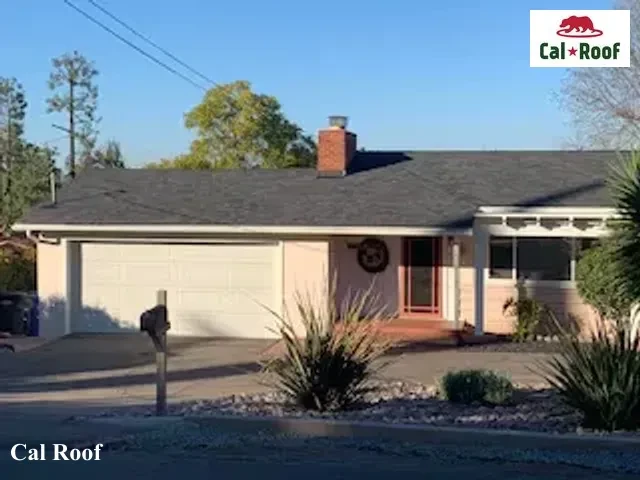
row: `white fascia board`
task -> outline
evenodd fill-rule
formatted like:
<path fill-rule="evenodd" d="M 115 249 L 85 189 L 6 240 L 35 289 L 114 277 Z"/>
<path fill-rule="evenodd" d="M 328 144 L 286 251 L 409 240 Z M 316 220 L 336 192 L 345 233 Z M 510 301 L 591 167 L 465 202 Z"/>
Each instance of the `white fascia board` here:
<path fill-rule="evenodd" d="M 429 236 L 452 235 L 472 235 L 472 229 L 460 229 L 417 227 L 402 227 L 336 226 L 247 226 L 225 225 L 96 225 L 44 224 L 17 224 L 12 227 L 14 231 L 35 232 L 54 232 L 63 234 L 84 232 L 85 233 L 108 233 L 115 234 L 119 233 L 152 234 L 238 234 L 277 235 L 317 235 L 330 236 L 334 235 L 357 236 L 369 235 L 392 236 Z"/>
<path fill-rule="evenodd" d="M 502 206 L 484 206 L 479 208 L 474 217 L 481 218 L 506 217 L 511 218 L 536 217 L 549 218 L 614 218 L 618 216 L 617 209 L 609 207 L 532 207 Z"/>

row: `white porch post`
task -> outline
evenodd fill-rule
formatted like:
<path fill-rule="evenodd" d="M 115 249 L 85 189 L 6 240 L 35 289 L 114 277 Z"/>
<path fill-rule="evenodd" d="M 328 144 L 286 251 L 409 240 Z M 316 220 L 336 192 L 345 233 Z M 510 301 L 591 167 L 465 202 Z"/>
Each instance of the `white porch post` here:
<path fill-rule="evenodd" d="M 64 283 L 63 281 L 64 289 L 64 324 L 63 331 L 65 335 L 69 334 L 71 331 L 72 305 L 73 291 L 73 280 L 72 276 L 73 268 L 73 260 L 72 243 L 66 239 L 61 239 L 61 246 L 63 250 L 64 262 Z"/>
<path fill-rule="evenodd" d="M 452 245 L 452 255 L 453 277 L 453 315 L 454 325 L 456 330 L 460 330 L 460 242 L 458 238 L 454 238 Z"/>
<path fill-rule="evenodd" d="M 81 295 L 80 288 L 80 243 L 63 239 L 61 239 L 61 245 L 64 250 L 64 308 L 64 335 L 72 333 L 72 320 L 74 315 L 80 311 L 81 302 L 80 295 Z"/>
<path fill-rule="evenodd" d="M 475 329 L 475 335 L 483 335 L 484 331 L 485 297 L 485 268 L 487 268 L 488 246 L 489 235 L 485 227 L 481 224 L 481 220 L 476 219 L 474 222 L 473 232 L 474 246 L 474 274 L 475 278 L 474 285 Z"/>

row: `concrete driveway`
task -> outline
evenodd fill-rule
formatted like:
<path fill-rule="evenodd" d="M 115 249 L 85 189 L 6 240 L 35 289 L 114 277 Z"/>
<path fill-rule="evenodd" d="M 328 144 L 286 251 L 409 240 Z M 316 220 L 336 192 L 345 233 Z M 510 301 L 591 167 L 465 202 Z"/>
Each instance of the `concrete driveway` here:
<path fill-rule="evenodd" d="M 0 402 L 6 406 L 48 403 L 113 406 L 154 402 L 155 395 L 155 353 L 151 341 L 145 334 L 72 335 L 29 350 L 0 354 Z M 172 402 L 196 399 L 203 399 L 242 393 L 256 393 L 268 389 L 260 372 L 259 360 L 267 358 L 265 353 L 273 345 L 273 341 L 199 338 L 170 338 L 168 364 L 168 398 Z M 540 383 L 540 378 L 529 369 L 536 363 L 546 357 L 540 354 L 471 352 L 453 348 L 432 347 L 425 349 L 394 353 L 390 358 L 393 362 L 384 373 L 385 378 L 432 383 L 449 370 L 464 368 L 489 368 L 510 374 L 514 381 L 527 384 Z"/>

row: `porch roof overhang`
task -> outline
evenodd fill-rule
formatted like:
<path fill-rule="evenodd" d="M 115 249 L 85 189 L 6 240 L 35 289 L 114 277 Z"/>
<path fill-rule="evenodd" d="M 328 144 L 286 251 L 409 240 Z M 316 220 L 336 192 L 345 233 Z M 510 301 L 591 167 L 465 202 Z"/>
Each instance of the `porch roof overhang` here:
<path fill-rule="evenodd" d="M 239 236 L 255 235 L 260 236 L 403 236 L 471 236 L 480 225 L 494 235 L 517 236 L 596 236 L 606 235 L 608 231 L 606 225 L 609 220 L 618 217 L 616 209 L 607 207 L 529 207 L 507 206 L 483 206 L 478 208 L 473 217 L 474 228 L 433 227 L 423 226 L 298 226 L 276 225 L 200 225 L 178 224 L 168 225 L 118 224 L 37 224 L 21 223 L 14 225 L 13 231 L 25 232 L 30 236 L 34 234 L 43 234 L 60 237 L 105 235 L 112 237 L 119 235 L 156 236 L 226 235 Z"/>
<path fill-rule="evenodd" d="M 504 236 L 598 237 L 607 235 L 610 231 L 607 225 L 608 221 L 620 217 L 616 209 L 608 207 L 547 207 L 485 206 L 479 208 L 475 215 L 477 228 L 482 228 L 493 235 Z"/>

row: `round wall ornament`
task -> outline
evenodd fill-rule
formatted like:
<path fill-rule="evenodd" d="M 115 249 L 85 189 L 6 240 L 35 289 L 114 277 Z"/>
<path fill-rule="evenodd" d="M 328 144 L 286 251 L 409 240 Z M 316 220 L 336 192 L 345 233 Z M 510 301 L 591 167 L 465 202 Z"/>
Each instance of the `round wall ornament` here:
<path fill-rule="evenodd" d="M 389 252 L 385 242 L 377 238 L 366 238 L 359 244 L 357 252 L 358 263 L 363 269 L 369 273 L 379 273 L 385 270 L 389 262 Z"/>

